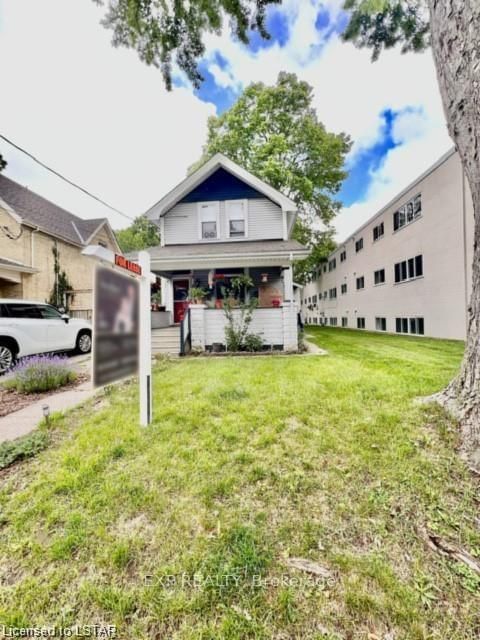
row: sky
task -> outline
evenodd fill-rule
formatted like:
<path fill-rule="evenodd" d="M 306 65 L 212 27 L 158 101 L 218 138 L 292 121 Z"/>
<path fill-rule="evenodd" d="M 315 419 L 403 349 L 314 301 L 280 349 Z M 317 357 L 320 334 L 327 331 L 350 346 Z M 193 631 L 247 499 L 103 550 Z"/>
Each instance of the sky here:
<path fill-rule="evenodd" d="M 349 133 L 354 143 L 345 163 L 349 175 L 338 195 L 343 207 L 335 222 L 338 241 L 343 240 L 453 146 L 447 132 L 431 52 L 404 55 L 391 49 L 372 64 L 370 54 L 340 40 L 347 18 L 341 8 L 342 0 L 287 0 L 269 9 L 267 25 L 272 37 L 266 42 L 254 32 L 248 46 L 233 39 L 227 24 L 221 35 L 206 34 L 207 50 L 199 65 L 206 80 L 197 91 L 177 69 L 172 92 L 165 91 L 160 71 L 141 62 L 134 51 L 111 47 L 111 33 L 99 24 L 105 9 L 88 0 L 0 0 L 0 132 L 58 171 L 132 217 L 141 214 L 185 177 L 187 168 L 198 159 L 206 139 L 208 117 L 228 110 L 248 84 L 257 80 L 273 85 L 280 71 L 293 72 L 313 86 L 316 113 L 329 131 Z M 82 217 L 108 217 L 114 229 L 128 225 L 130 220 L 113 212 L 58 179 L 0 140 L 0 151 L 9 163 L 4 174 Z"/>

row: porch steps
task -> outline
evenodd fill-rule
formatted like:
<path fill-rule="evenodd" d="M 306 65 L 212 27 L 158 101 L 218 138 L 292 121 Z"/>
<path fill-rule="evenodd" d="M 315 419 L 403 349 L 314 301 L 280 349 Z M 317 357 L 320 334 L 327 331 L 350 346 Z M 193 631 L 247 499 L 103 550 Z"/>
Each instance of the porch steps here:
<path fill-rule="evenodd" d="M 180 326 L 171 326 L 159 329 L 152 329 L 151 339 L 152 345 L 152 354 L 169 354 L 173 356 L 178 356 L 180 349 Z"/>

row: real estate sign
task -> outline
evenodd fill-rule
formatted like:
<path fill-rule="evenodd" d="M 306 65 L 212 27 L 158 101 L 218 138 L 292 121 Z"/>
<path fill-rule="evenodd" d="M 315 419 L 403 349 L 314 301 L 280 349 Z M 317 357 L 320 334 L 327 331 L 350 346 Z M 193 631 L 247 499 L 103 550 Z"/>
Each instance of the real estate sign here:
<path fill-rule="evenodd" d="M 97 265 L 95 272 L 94 290 L 93 339 L 93 382 L 95 386 L 102 386 L 138 373 L 139 365 L 139 342 L 140 326 L 139 317 L 140 295 L 140 284 L 137 278 L 121 273 L 117 270 Z"/>

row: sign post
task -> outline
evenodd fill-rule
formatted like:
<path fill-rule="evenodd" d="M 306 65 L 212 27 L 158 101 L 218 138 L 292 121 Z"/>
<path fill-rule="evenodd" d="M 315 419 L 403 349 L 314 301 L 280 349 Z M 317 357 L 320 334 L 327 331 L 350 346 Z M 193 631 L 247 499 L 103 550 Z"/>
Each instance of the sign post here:
<path fill-rule="evenodd" d="M 140 251 L 138 257 L 138 263 L 141 269 L 142 274 L 140 282 L 140 322 L 139 367 L 140 421 L 141 426 L 146 426 L 150 424 L 152 420 L 152 398 L 151 333 L 150 304 L 150 280 L 148 276 L 150 275 L 150 256 L 148 252 L 144 251 Z"/>
<path fill-rule="evenodd" d="M 140 426 L 148 426 L 152 421 L 152 380 L 151 349 L 150 288 L 155 276 L 150 271 L 150 255 L 145 251 L 139 252 L 138 262 L 133 262 L 102 247 L 95 245 L 89 245 L 81 253 L 97 260 L 99 264 L 95 273 L 94 319 L 93 342 L 93 381 L 98 387 L 138 373 L 139 381 L 140 411 Z"/>

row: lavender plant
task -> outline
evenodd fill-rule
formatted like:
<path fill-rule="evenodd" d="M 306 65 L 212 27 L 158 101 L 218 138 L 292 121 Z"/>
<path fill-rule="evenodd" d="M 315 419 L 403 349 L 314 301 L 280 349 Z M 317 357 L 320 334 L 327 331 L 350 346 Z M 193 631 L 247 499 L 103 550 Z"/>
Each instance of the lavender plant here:
<path fill-rule="evenodd" d="M 3 386 L 7 388 L 12 388 L 21 393 L 27 393 L 41 392 L 55 389 L 70 383 L 76 379 L 76 374 L 72 369 L 66 357 L 57 355 L 37 355 L 20 360 L 17 364 L 11 371 L 3 382 Z"/>

